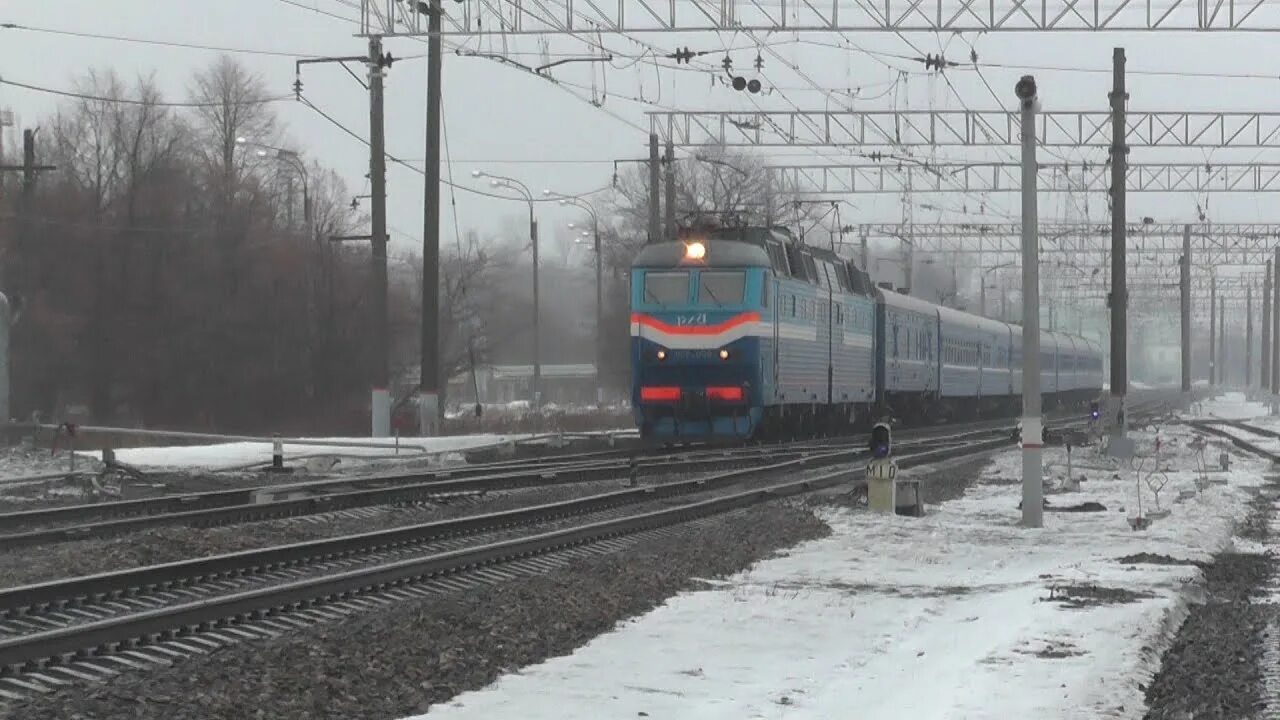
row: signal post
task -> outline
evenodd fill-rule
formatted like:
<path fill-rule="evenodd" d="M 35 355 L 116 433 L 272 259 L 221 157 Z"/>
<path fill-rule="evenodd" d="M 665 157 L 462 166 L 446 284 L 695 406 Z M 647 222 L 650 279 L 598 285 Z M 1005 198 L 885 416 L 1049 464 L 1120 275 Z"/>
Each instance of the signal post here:
<path fill-rule="evenodd" d="M 867 468 L 867 486 L 868 508 L 873 512 L 892 514 L 896 512 L 897 505 L 896 496 L 896 479 L 897 471 L 896 462 L 892 459 L 891 430 L 886 423 L 879 423 L 874 426 L 871 436 L 870 449 L 872 459 Z"/>

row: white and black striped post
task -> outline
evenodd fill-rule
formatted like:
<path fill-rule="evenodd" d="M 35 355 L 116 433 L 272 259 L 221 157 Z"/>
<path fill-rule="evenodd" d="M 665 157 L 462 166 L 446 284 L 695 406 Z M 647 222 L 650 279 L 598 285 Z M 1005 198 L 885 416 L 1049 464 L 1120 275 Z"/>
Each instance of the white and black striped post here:
<path fill-rule="evenodd" d="M 274 435 L 273 438 L 272 464 L 271 468 L 273 472 L 281 472 L 284 470 L 283 457 L 283 442 L 279 435 Z"/>

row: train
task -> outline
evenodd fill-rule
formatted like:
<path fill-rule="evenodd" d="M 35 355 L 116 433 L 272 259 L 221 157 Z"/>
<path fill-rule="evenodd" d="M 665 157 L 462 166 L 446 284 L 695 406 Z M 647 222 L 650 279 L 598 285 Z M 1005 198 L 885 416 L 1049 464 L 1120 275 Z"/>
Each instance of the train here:
<path fill-rule="evenodd" d="M 646 244 L 636 255 L 631 266 L 630 341 L 633 410 L 642 438 L 669 441 L 738 440 L 829 435 L 866 428 L 876 422 L 958 421 L 1014 415 L 1022 405 L 1022 327 L 938 305 L 875 284 L 866 272 L 830 250 L 805 244 L 784 227 L 749 226 L 687 234 L 675 241 Z M 1041 332 L 1041 388 L 1045 408 L 1082 406 L 1100 398 L 1104 378 L 1102 349 L 1091 340 L 1063 333 Z"/>

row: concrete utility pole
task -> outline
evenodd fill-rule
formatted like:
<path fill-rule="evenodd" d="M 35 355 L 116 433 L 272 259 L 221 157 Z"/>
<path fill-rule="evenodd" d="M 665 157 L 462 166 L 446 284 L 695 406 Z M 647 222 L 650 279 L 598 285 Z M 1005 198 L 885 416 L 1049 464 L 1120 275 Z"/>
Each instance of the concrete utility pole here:
<path fill-rule="evenodd" d="M 1023 301 L 1022 363 L 1023 393 L 1022 440 L 1023 456 L 1022 523 L 1025 527 L 1038 528 L 1043 526 L 1043 445 L 1040 385 L 1040 342 L 1039 311 L 1037 177 L 1035 117 L 1038 103 L 1035 81 L 1032 76 L 1026 74 L 1015 86 L 1021 109 L 1022 175 L 1021 197 Z"/>
<path fill-rule="evenodd" d="M 1264 394 L 1268 393 L 1271 386 L 1270 374 L 1271 320 L 1272 286 L 1272 261 L 1267 259 L 1263 287 L 1261 340 L 1260 353 L 1260 376 L 1259 380 L 1260 388 Z"/>
<path fill-rule="evenodd" d="M 1272 293 L 1270 351 L 1270 396 L 1272 412 L 1276 412 L 1276 394 L 1280 387 L 1280 246 L 1274 250 L 1274 261 L 1272 265 Z"/>
<path fill-rule="evenodd" d="M 373 437 L 386 437 L 390 435 L 389 349 L 387 287 L 386 178 L 384 123 L 383 75 L 385 64 L 380 36 L 373 36 L 369 40 L 370 144 L 371 219 L 373 315 L 372 319 L 373 341 L 371 384 L 371 433 Z"/>
<path fill-rule="evenodd" d="M 1180 348 L 1181 370 L 1181 388 L 1183 393 L 1190 393 L 1192 388 L 1191 381 L 1191 310 L 1190 279 L 1191 257 L 1191 227 L 1188 223 L 1184 228 L 1183 245 L 1183 254 L 1180 264 L 1180 299 L 1181 339 Z"/>
<path fill-rule="evenodd" d="M 533 406 L 536 410 L 542 406 L 541 386 L 540 317 L 539 249 L 538 228 L 534 215 L 534 208 L 532 198 L 529 203 L 530 236 L 532 244 L 533 318 L 533 355 L 532 384 Z"/>
<path fill-rule="evenodd" d="M 1209 385 L 1214 387 L 1217 383 L 1217 360 L 1216 355 L 1217 333 L 1217 312 L 1216 289 L 1216 276 L 1211 278 L 1211 292 L 1209 344 Z"/>
<path fill-rule="evenodd" d="M 604 335 L 605 331 L 603 297 L 603 267 L 601 241 L 598 219 L 593 215 L 593 236 L 595 257 L 596 291 L 595 357 L 597 393 L 597 408 L 603 408 L 604 402 Z"/>
<path fill-rule="evenodd" d="M 5 148 L 4 143 L 4 133 L 6 127 L 12 127 L 14 123 L 12 111 L 6 110 L 0 110 L 0 197 L 3 197 L 4 193 L 6 175 L 3 169 L 5 164 L 4 159 Z"/>
<path fill-rule="evenodd" d="M 865 272 L 869 274 L 870 270 L 868 266 L 869 262 L 869 230 L 865 225 L 860 228 L 860 251 L 861 269 Z"/>
<path fill-rule="evenodd" d="M 1125 143 L 1126 129 L 1125 110 L 1128 97 L 1125 87 L 1125 53 L 1123 48 L 1113 48 L 1113 89 L 1110 95 L 1112 125 L 1110 154 L 1112 169 L 1111 185 L 1112 205 L 1112 269 L 1110 301 L 1111 307 L 1111 349 L 1110 388 L 1112 399 L 1112 415 L 1115 420 L 1113 439 L 1124 438 L 1127 433 L 1127 418 L 1125 412 L 1125 397 L 1127 393 L 1127 337 L 1126 234 L 1126 169 L 1128 148 Z"/>
<path fill-rule="evenodd" d="M 1219 341 L 1218 346 L 1219 350 L 1218 379 L 1218 384 L 1223 386 L 1227 385 L 1227 369 L 1229 366 L 1227 355 L 1226 338 L 1226 329 L 1225 300 L 1219 304 Z"/>
<path fill-rule="evenodd" d="M 421 436 L 439 435 L 442 425 L 442 409 L 439 399 L 441 385 L 439 316 L 440 188 L 440 122 L 442 87 L 442 72 L 441 9 L 440 0 L 429 0 L 426 141 L 426 163 L 425 167 L 422 300 L 420 337 L 419 430 Z"/>
<path fill-rule="evenodd" d="M 1247 393 L 1252 382 L 1252 359 L 1253 337 L 1252 286 L 1246 286 L 1246 346 L 1244 370 L 1244 386 Z"/>
<path fill-rule="evenodd" d="M 653 243 L 662 241 L 661 220 L 661 211 L 659 140 L 657 134 L 651 134 L 649 140 L 650 147 L 649 168 L 650 172 L 649 193 L 649 235 L 648 242 Z"/>
<path fill-rule="evenodd" d="M 764 178 L 765 185 L 764 192 L 764 210 L 765 226 L 771 228 L 774 224 L 774 204 L 773 181 L 773 173 L 766 171 Z"/>
<path fill-rule="evenodd" d="M 677 240 L 676 200 L 675 189 L 675 158 L 673 141 L 668 140 L 666 145 L 665 160 L 665 240 L 671 242 Z"/>

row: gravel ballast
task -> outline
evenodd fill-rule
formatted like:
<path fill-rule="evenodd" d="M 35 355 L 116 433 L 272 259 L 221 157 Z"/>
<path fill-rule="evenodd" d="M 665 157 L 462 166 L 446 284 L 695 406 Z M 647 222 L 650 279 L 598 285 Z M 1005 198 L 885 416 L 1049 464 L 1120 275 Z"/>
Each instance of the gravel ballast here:
<path fill-rule="evenodd" d="M 240 645 L 156 671 L 122 676 L 109 685 L 67 690 L 7 709 L 5 717 L 27 720 L 79 720 L 117 718 L 168 720 L 235 718 L 283 720 L 329 718 L 372 720 L 403 717 L 495 680 L 501 673 L 569 652 L 623 620 L 652 609 L 677 592 L 695 587 L 695 579 L 728 575 L 797 542 L 824 536 L 829 529 L 809 512 L 789 503 L 774 503 L 694 523 L 675 532 L 640 541 L 626 552 L 591 557 L 549 574 L 394 606 L 391 610 L 358 617 L 339 624 L 323 625 L 272 641 Z"/>
<path fill-rule="evenodd" d="M 1145 692 L 1148 709 L 1146 720 L 1202 720 L 1233 719 L 1246 720 L 1260 716 L 1263 705 L 1263 643 L 1276 643 L 1280 638 L 1267 637 L 1267 627 L 1277 619 L 1276 605 L 1251 603 L 1274 574 L 1274 559 L 1268 555 L 1222 552 L 1205 566 L 1205 603 L 1194 606 L 1162 658 L 1161 669 Z M 1271 501 L 1261 498 L 1253 502 L 1240 534 L 1251 541 L 1268 541 L 1268 522 L 1275 510 Z"/>
<path fill-rule="evenodd" d="M 216 528 L 162 527 L 119 537 L 60 543 L 0 553 L 0 588 L 130 568 L 292 543 L 388 529 L 482 513 L 504 511 L 538 504 L 562 501 L 620 489 L 623 485 L 617 481 L 599 482 L 542 487 L 455 499 L 451 501 L 404 507 L 382 507 L 367 515 L 334 514 L 272 520 Z"/>
<path fill-rule="evenodd" d="M 161 527 L 117 537 L 58 543 L 0 553 L 0 588 L 132 568 L 273 546 L 368 532 L 563 501 L 626 489 L 626 480 L 608 480 L 591 482 L 562 484 L 468 496 L 405 507 L 380 506 L 337 513 L 252 522 L 217 528 Z M 641 480 L 640 485 L 677 482 L 715 473 L 676 473 Z M 784 482 L 783 478 L 772 475 L 742 482 L 734 487 L 741 490 Z M 655 508 L 692 501 L 697 497 L 687 495 L 654 502 Z M 793 478 L 818 476 L 838 469 L 833 467 L 805 469 Z M 629 506 L 637 511 L 642 505 Z"/>

